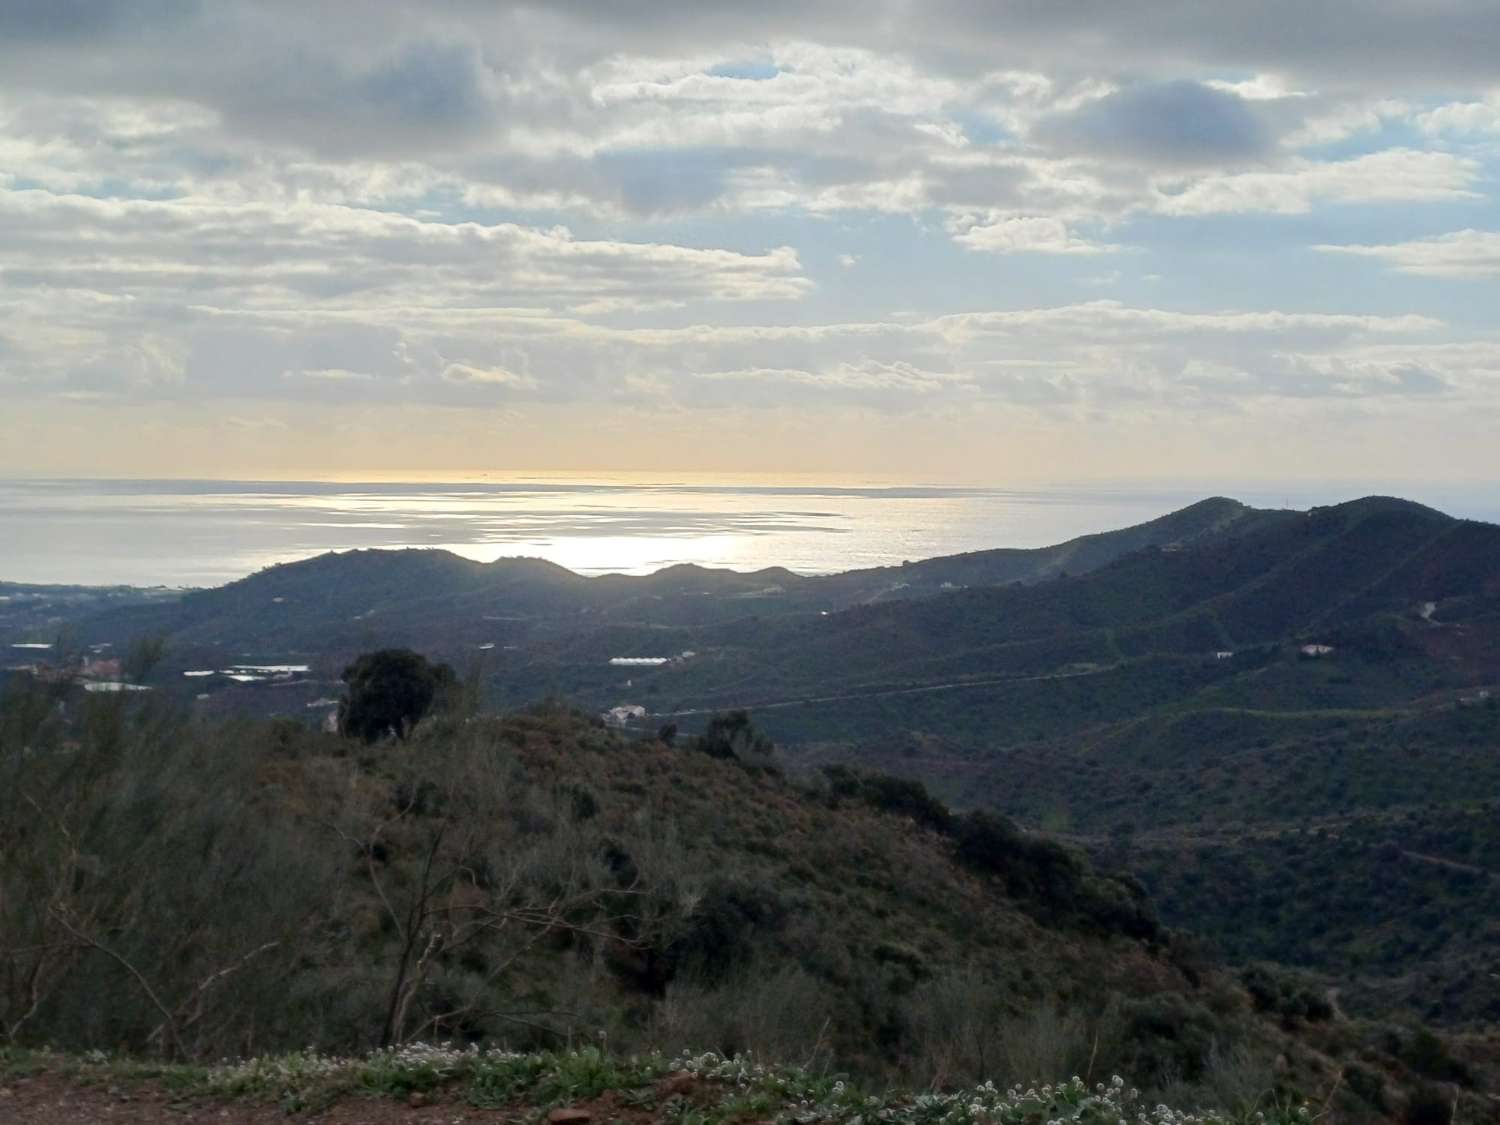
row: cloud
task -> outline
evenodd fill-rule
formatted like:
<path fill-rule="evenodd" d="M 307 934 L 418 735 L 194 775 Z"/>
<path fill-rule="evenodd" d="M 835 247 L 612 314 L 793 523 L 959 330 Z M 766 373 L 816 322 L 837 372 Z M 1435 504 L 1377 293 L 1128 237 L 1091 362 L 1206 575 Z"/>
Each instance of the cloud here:
<path fill-rule="evenodd" d="M 948 226 L 956 242 L 971 250 L 1000 254 L 1030 253 L 1051 254 L 1094 254 L 1110 252 L 1119 248 L 1080 238 L 1070 232 L 1066 223 L 1059 219 L 1045 216 L 999 215 L 993 213 L 984 217 L 965 215 L 950 219 Z"/>
<path fill-rule="evenodd" d="M 1492 342 L 1446 291 L 1407 277 L 1495 278 L 1495 236 L 1479 229 L 1414 240 L 1413 233 L 1473 226 L 1498 173 L 1493 48 L 1500 22 L 1493 0 L 1449 0 L 1435 9 L 1397 0 L 998 5 L 970 0 L 872 0 L 869 4 L 663 0 L 652 3 L 370 0 L 358 5 L 259 0 L 0 4 L 0 308 L 6 402 L 23 425 L 46 398 L 270 410 L 346 406 L 556 412 L 555 417 L 768 409 L 819 412 L 814 434 L 856 410 L 892 418 L 966 416 L 979 407 L 1036 417 L 1222 417 L 1254 410 L 1413 410 L 1496 401 Z M 1321 241 L 1336 297 L 1325 306 L 1307 278 L 1237 270 L 1248 237 L 1263 241 L 1257 262 Z M 1209 259 L 1182 246 L 1188 232 L 1234 284 L 1188 286 Z M 1119 302 L 1077 300 L 1106 283 Z"/>
<path fill-rule="evenodd" d="M 302 379 L 331 382 L 363 382 L 372 380 L 376 377 L 367 372 L 355 371 L 343 368 L 321 368 L 317 369 L 290 369 L 282 372 L 282 379 Z"/>
<path fill-rule="evenodd" d="M 1484 100 L 1476 101 L 1451 102 L 1417 115 L 1416 123 L 1423 133 L 1435 136 L 1452 135 L 1462 136 L 1500 134 L 1500 94 L 1493 94 Z"/>
<path fill-rule="evenodd" d="M 451 383 L 473 386 L 502 387 L 526 390 L 536 389 L 537 380 L 528 374 L 513 372 L 504 368 L 495 366 L 482 367 L 464 363 L 450 363 L 442 369 L 442 378 Z"/>
<path fill-rule="evenodd" d="M 1260 159 L 1271 153 L 1272 139 L 1265 123 L 1254 109 L 1254 103 L 1236 93 L 1188 80 L 1126 87 L 1039 122 L 1030 137 L 1047 148 L 1071 155 L 1085 154 L 1092 157 L 1163 167 L 1238 164 Z"/>
<path fill-rule="evenodd" d="M 273 307 L 315 300 L 365 305 L 387 303 L 499 306 L 526 301 L 703 299 L 717 301 L 797 299 L 811 290 L 794 249 L 782 246 L 759 254 L 665 244 L 575 239 L 566 228 L 426 220 L 374 210 L 322 204 L 226 204 L 211 200 L 125 201 L 25 190 L 0 193 L 0 239 L 6 247 L 4 282 L 9 286 L 47 286 L 216 306 Z"/>
<path fill-rule="evenodd" d="M 1162 181 L 1156 188 L 1155 208 L 1167 215 L 1261 212 L 1283 214 L 1304 214 L 1320 203 L 1364 203 L 1439 202 L 1480 198 L 1476 187 L 1481 170 L 1478 161 L 1444 152 L 1403 149 L 1390 149 L 1336 162 L 1299 161 L 1289 170 L 1234 173 L 1178 182 Z"/>
<path fill-rule="evenodd" d="M 391 155 L 418 156 L 469 142 L 496 128 L 509 102 L 502 84 L 489 72 L 477 47 L 471 43 L 418 40 L 401 46 L 391 55 L 368 60 L 329 60 L 323 65 L 311 65 L 302 51 L 267 60 L 265 72 L 258 76 L 256 98 L 215 98 L 226 124 L 256 138 L 281 143 L 324 156 Z"/>
<path fill-rule="evenodd" d="M 193 19 L 201 10 L 200 0 L 46 0 L 39 3 L 18 2 L 0 5 L 0 40 L 16 44 L 92 44 L 102 40 L 141 36 L 169 22 L 179 22 Z"/>
<path fill-rule="evenodd" d="M 1009 311 L 952 314 L 931 321 L 934 330 L 958 339 L 976 336 L 1028 336 L 1040 332 L 1064 334 L 1081 339 L 1114 339 L 1123 336 L 1199 336 L 1212 335 L 1342 339 L 1365 334 L 1401 334 L 1431 331 L 1443 326 L 1437 319 L 1416 315 L 1382 316 L 1265 311 L 1204 313 L 1133 307 L 1110 299 L 1071 305 Z"/>
<path fill-rule="evenodd" d="M 1186 363 L 1177 382 L 1181 390 L 1213 397 L 1230 397 L 1243 401 L 1259 398 L 1286 399 L 1340 399 L 1374 401 L 1387 398 L 1423 397 L 1446 394 L 1454 389 L 1443 376 L 1416 365 L 1386 365 L 1359 361 L 1347 356 L 1314 356 L 1274 354 L 1252 369 L 1195 360 Z"/>
<path fill-rule="evenodd" d="M 1428 277 L 1475 280 L 1500 278 L 1500 232 L 1465 229 L 1430 238 L 1385 245 L 1321 245 L 1315 248 L 1328 253 L 1375 258 L 1401 273 Z"/>
<path fill-rule="evenodd" d="M 851 362 L 843 362 L 818 371 L 811 371 L 794 368 L 758 368 L 699 373 L 696 378 L 709 381 L 731 381 L 785 383 L 831 392 L 893 392 L 903 395 L 930 395 L 957 388 L 973 390 L 970 380 L 960 375 L 927 371 L 905 362 L 885 363 L 870 358 Z"/>

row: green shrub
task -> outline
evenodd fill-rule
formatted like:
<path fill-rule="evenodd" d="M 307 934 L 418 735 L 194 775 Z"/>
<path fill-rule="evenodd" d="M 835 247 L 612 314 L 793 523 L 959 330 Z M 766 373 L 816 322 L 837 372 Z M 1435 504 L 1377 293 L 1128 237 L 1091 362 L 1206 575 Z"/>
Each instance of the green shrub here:
<path fill-rule="evenodd" d="M 876 773 L 867 773 L 861 776 L 861 796 L 872 806 L 885 811 L 907 816 L 920 825 L 945 833 L 951 831 L 954 821 L 953 815 L 943 803 L 929 793 L 924 784 L 917 780 Z"/>
<path fill-rule="evenodd" d="M 1331 1019 L 1334 1013 L 1332 1005 L 1327 998 L 1313 987 L 1301 983 L 1292 975 L 1265 964 L 1256 964 L 1241 972 L 1241 981 L 1249 993 L 1256 1010 L 1278 1016 L 1285 1020 L 1301 1020 L 1314 1023 Z"/>
<path fill-rule="evenodd" d="M 1451 1055 L 1442 1039 L 1426 1028 L 1418 1028 L 1404 1043 L 1398 1051 L 1399 1057 L 1424 1078 L 1440 1081 L 1454 1082 L 1466 1086 L 1474 1085 L 1474 1075 L 1465 1063 Z"/>
<path fill-rule="evenodd" d="M 1129 877 L 1097 873 L 1082 854 L 1052 840 L 1026 834 L 1009 819 L 984 811 L 973 811 L 958 819 L 955 835 L 956 857 L 968 867 L 1002 880 L 1006 893 L 1022 902 L 1032 913 L 1049 920 L 1142 939 L 1158 939 L 1162 932 L 1140 884 Z"/>
<path fill-rule="evenodd" d="M 688 918 L 685 929 L 672 943 L 668 952 L 675 972 L 682 971 L 708 983 L 721 982 L 750 965 L 759 935 L 777 931 L 786 920 L 787 906 L 772 889 L 729 878 L 719 878 L 710 883 Z"/>
<path fill-rule="evenodd" d="M 710 720 L 703 734 L 693 742 L 694 749 L 714 758 L 736 761 L 745 765 L 770 768 L 774 762 L 775 747 L 771 739 L 755 727 L 746 710 L 738 709 L 722 714 L 715 714 Z"/>

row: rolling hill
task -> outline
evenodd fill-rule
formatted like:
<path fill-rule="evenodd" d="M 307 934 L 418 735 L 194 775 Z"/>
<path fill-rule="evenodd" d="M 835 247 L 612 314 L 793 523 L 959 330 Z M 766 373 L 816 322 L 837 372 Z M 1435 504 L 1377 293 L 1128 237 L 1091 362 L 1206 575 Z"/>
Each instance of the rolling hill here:
<path fill-rule="evenodd" d="M 627 739 L 574 712 L 548 706 L 499 717 L 456 713 L 422 727 L 411 741 L 365 748 L 288 723 L 192 721 L 150 700 L 86 698 L 64 708 L 12 696 L 0 711 L 0 922 L 14 939 L 0 951 L 0 1010 L 11 1044 L 208 1059 L 319 1046 L 334 1055 L 427 1039 L 545 1050 L 600 1037 L 616 1052 L 736 1051 L 923 1086 L 1123 1073 L 1153 1097 L 1253 1114 L 1256 1099 L 1315 1100 L 1330 1121 L 1390 1121 L 1437 1083 L 1467 1110 L 1481 1112 L 1492 1076 L 1482 1038 L 1439 1038 L 1376 1022 L 1345 1020 L 1289 978 L 1242 980 L 1213 968 L 1156 922 L 1133 881 L 1092 865 L 1077 852 L 986 814 L 954 815 L 910 783 L 847 771 L 805 784 L 760 761 L 708 756 L 693 745 Z"/>
<path fill-rule="evenodd" d="M 1305 513 L 1254 511 L 1230 500 L 1210 499 L 1159 521 L 1036 551 L 992 551 L 828 577 L 675 568 L 647 577 L 584 578 L 535 559 L 478 564 L 441 552 L 351 552 L 273 568 L 216 591 L 63 618 L 78 639 L 123 644 L 146 632 L 166 635 L 169 653 L 151 682 L 207 714 L 245 712 L 317 717 L 339 691 L 337 672 L 359 650 L 406 644 L 451 661 L 495 705 L 514 708 L 551 695 L 596 711 L 626 702 L 646 708 L 645 731 L 670 723 L 692 733 L 716 710 L 748 707 L 798 771 L 848 762 L 922 780 L 955 806 L 994 808 L 1132 865 L 1160 894 L 1168 922 L 1201 930 L 1235 960 L 1275 959 L 1321 975 L 1357 1009 L 1457 1022 L 1489 1019 L 1490 984 L 1466 985 L 1493 940 L 1466 920 L 1489 910 L 1486 883 L 1461 878 L 1439 888 L 1429 876 L 1463 868 L 1411 867 L 1395 901 L 1436 934 L 1437 947 L 1396 917 L 1317 928 L 1302 904 L 1321 888 L 1318 861 L 1272 863 L 1288 840 L 1347 876 L 1348 902 L 1375 884 L 1369 848 L 1351 861 L 1340 827 L 1442 861 L 1490 869 L 1447 846 L 1404 847 L 1408 816 L 1470 818 L 1500 779 L 1500 742 L 1491 701 L 1500 683 L 1500 530 L 1397 499 L 1372 497 Z M 184 679 L 180 672 L 247 660 L 309 664 L 305 678 L 251 685 Z M 1238 918 L 1260 900 L 1281 903 L 1268 926 L 1246 928 Z M 1215 887 L 1226 878 L 1246 894 L 1225 896 Z M 1452 904 L 1435 917 L 1430 900 Z"/>

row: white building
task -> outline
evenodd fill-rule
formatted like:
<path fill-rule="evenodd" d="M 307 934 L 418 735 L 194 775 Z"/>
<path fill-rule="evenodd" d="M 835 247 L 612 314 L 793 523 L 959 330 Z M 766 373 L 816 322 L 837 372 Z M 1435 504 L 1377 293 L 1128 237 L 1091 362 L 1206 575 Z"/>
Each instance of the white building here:
<path fill-rule="evenodd" d="M 647 713 L 646 709 L 639 705 L 622 705 L 613 708 L 603 713 L 602 717 L 606 725 L 617 728 L 623 728 L 633 721 L 645 720 Z"/>

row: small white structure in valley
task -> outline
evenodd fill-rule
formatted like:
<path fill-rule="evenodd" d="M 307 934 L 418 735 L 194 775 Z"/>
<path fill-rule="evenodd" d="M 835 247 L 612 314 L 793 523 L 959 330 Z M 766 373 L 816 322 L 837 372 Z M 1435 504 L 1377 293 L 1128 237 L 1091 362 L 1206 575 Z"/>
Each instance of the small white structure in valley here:
<path fill-rule="evenodd" d="M 1225 660 L 1232 659 L 1235 654 L 1233 650 L 1220 650 L 1215 652 L 1215 658 L 1218 660 Z"/>
<path fill-rule="evenodd" d="M 1299 650 L 1302 655 L 1310 657 L 1322 657 L 1332 654 L 1335 650 L 1333 646 L 1315 643 L 1301 646 Z"/>
<path fill-rule="evenodd" d="M 624 728 L 632 721 L 644 720 L 647 715 L 646 709 L 639 705 L 621 705 L 604 712 L 602 717 L 606 725 L 617 728 Z"/>

